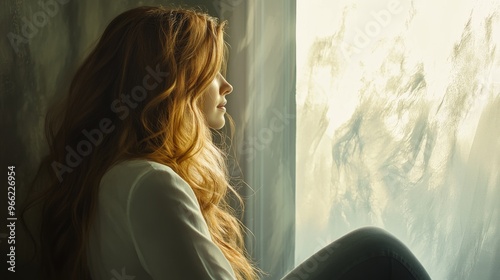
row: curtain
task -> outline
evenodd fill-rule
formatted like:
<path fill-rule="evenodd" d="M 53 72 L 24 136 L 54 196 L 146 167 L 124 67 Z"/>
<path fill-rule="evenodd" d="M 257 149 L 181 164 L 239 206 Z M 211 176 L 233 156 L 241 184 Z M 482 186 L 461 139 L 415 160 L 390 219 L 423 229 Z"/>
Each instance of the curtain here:
<path fill-rule="evenodd" d="M 219 6 L 219 15 L 229 20 L 228 39 L 230 50 L 227 78 L 234 88 L 233 93 L 228 96 L 228 111 L 234 118 L 236 125 L 236 136 L 233 142 L 239 167 L 233 164 L 233 176 L 241 176 L 249 186 L 239 189 L 245 198 L 245 210 L 244 223 L 252 233 L 246 238 L 247 248 L 262 270 L 269 274 L 261 279 L 279 279 L 294 267 L 295 225 L 295 131 L 296 127 L 295 84 L 295 1 L 284 0 L 274 1 L 221 1 L 223 5 Z"/>
<path fill-rule="evenodd" d="M 395 1 L 391 0 L 369 1 L 299 1 L 297 8 L 297 169 L 297 239 L 309 241 L 296 243 L 297 264 L 328 243 L 357 228 L 364 226 L 376 226 L 386 229 L 405 243 L 415 254 L 434 279 L 498 279 L 500 255 L 500 67 L 499 53 L 500 33 L 500 1 Z"/>

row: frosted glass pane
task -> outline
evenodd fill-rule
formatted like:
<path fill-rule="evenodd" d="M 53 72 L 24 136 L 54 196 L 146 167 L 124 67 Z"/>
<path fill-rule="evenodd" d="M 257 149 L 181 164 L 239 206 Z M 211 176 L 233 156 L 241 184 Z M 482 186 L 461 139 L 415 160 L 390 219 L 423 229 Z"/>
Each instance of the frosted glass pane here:
<path fill-rule="evenodd" d="M 407 1 L 297 0 L 297 202 L 296 265 L 328 243 L 357 228 L 370 225 L 386 229 L 406 244 L 423 264 L 433 279 L 498 279 L 500 258 L 500 17 L 500 1 Z"/>

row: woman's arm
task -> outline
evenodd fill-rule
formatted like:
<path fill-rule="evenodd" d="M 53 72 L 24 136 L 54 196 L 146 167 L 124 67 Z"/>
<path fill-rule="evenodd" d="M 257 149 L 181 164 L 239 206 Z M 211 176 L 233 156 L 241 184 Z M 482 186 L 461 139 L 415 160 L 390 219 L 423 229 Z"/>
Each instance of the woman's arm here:
<path fill-rule="evenodd" d="M 155 280 L 174 279 L 203 279 L 232 280 L 236 279 L 232 268 L 220 249 L 211 239 L 207 225 L 203 217 L 197 200 L 193 191 L 185 181 L 173 171 L 161 170 L 152 170 L 141 177 L 141 178 L 131 191 L 127 209 L 130 230 L 136 251 L 143 267 Z"/>

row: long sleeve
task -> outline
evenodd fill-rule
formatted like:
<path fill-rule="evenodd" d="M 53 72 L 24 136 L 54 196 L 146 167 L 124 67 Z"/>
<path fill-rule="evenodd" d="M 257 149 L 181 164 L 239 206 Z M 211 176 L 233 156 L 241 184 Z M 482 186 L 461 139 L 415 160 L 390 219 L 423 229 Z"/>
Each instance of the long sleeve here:
<path fill-rule="evenodd" d="M 203 217 L 197 200 L 193 191 L 185 181 L 173 171 L 155 169 L 142 176 L 132 189 L 128 200 L 127 213 L 131 235 L 137 253 L 142 266 L 155 280 L 176 279 L 182 280 L 203 279 L 232 280 L 236 279 L 232 268 L 222 252 L 212 240 L 206 223 Z"/>

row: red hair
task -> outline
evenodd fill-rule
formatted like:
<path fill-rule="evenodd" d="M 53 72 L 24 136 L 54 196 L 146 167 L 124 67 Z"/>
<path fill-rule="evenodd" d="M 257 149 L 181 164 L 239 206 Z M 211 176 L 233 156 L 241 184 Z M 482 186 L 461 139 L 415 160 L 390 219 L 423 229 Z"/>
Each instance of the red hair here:
<path fill-rule="evenodd" d="M 47 279 L 90 279 L 87 263 L 86 246 L 89 236 L 89 229 L 94 218 L 100 179 L 113 164 L 124 160 L 140 158 L 147 159 L 169 166 L 190 185 L 197 197 L 212 238 L 232 265 L 238 279 L 258 279 L 257 273 L 261 272 L 251 261 L 245 249 L 242 234 L 244 227 L 226 200 L 227 191 L 231 191 L 242 204 L 241 198 L 229 183 L 225 152 L 213 143 L 211 131 L 201 110 L 200 99 L 204 91 L 223 66 L 226 47 L 223 38 L 225 23 L 198 11 L 183 9 L 170 9 L 162 7 L 140 7 L 126 11 L 118 16 L 109 24 L 95 47 L 76 72 L 66 95 L 54 112 L 46 117 L 46 134 L 50 150 L 40 165 L 33 184 L 43 187 L 43 192 L 33 201 L 43 201 L 42 224 L 40 232 L 41 252 L 41 266 Z"/>

